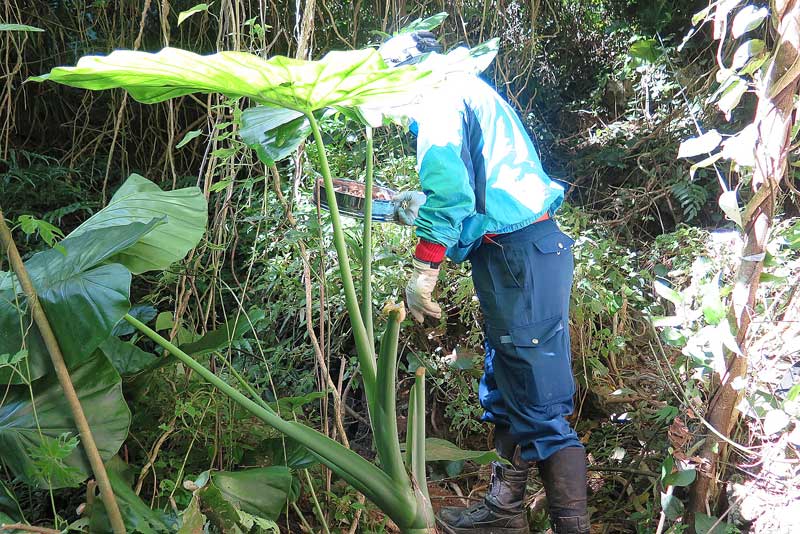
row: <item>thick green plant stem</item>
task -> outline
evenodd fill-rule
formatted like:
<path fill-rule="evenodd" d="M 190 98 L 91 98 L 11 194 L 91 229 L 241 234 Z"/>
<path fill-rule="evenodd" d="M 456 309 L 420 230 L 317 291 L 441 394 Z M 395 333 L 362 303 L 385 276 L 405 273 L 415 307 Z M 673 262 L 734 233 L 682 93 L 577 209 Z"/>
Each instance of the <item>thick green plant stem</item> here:
<path fill-rule="evenodd" d="M 382 469 L 395 481 L 410 488 L 410 482 L 405 468 L 398 438 L 396 407 L 396 387 L 397 353 L 400 324 L 405 314 L 403 304 L 398 305 L 387 305 L 388 315 L 388 320 L 381 342 L 378 363 L 376 390 L 377 397 L 375 401 L 375 421 L 380 423 L 373 428 L 375 444 Z"/>
<path fill-rule="evenodd" d="M 334 191 L 332 178 L 321 133 L 316 119 L 310 111 L 306 116 L 310 124 L 317 149 L 320 168 L 324 181 L 334 234 L 334 245 L 337 253 L 342 282 L 345 294 L 346 305 L 353 329 L 354 337 L 366 394 L 371 409 L 374 396 L 376 375 L 376 367 L 374 345 L 370 346 L 370 342 L 362 316 L 354 285 L 342 224 Z"/>
<path fill-rule="evenodd" d="M 362 291 L 361 306 L 362 318 L 367 332 L 367 336 L 371 347 L 375 347 L 372 302 L 371 277 L 372 247 L 372 221 L 374 164 L 374 145 L 372 128 L 368 126 L 365 130 L 366 146 L 365 206 L 364 211 L 363 241 L 362 250 Z"/>
<path fill-rule="evenodd" d="M 410 437 L 407 437 L 407 449 L 411 451 L 410 462 L 412 477 L 412 482 L 417 500 L 417 509 L 420 516 L 424 521 L 427 529 L 409 530 L 408 533 L 423 532 L 434 532 L 435 519 L 427 485 L 426 467 L 425 394 L 425 367 L 418 367 L 415 373 L 415 382 L 409 400 L 409 420 L 413 412 L 413 431 Z"/>
<path fill-rule="evenodd" d="M 426 465 L 425 438 L 426 434 L 425 427 L 425 367 L 420 367 L 416 370 L 415 377 L 415 383 L 413 389 L 413 396 L 410 400 L 409 405 L 409 409 L 414 413 L 413 426 L 414 424 L 413 434 L 407 446 L 411 451 L 411 470 L 414 481 L 419 487 L 426 500 L 429 499 L 426 481 Z"/>
<path fill-rule="evenodd" d="M 38 328 L 52 362 L 54 369 L 79 433 L 82 446 L 96 479 L 114 534 L 125 534 L 126 530 L 122 516 L 103 462 L 63 357 L 59 344 L 39 300 L 35 289 L 21 258 L 10 231 L 0 209 L 0 244 L 7 254 L 10 264 L 26 296 L 31 315 Z"/>
<path fill-rule="evenodd" d="M 323 463 L 357 490 L 361 492 L 385 512 L 400 526 L 406 525 L 412 527 L 426 524 L 417 512 L 418 506 L 410 487 L 396 483 L 379 468 L 349 449 L 319 432 L 299 423 L 284 420 L 275 413 L 264 408 L 228 384 L 166 339 L 137 319 L 126 313 L 125 320 L 194 371 L 200 376 L 260 420 L 303 445 Z"/>
<path fill-rule="evenodd" d="M 407 416 L 406 437 L 406 445 L 404 461 L 408 470 L 411 470 L 412 460 L 412 448 L 414 429 L 414 415 L 413 400 L 415 397 L 415 385 L 412 385 L 409 394 L 409 399 Z"/>

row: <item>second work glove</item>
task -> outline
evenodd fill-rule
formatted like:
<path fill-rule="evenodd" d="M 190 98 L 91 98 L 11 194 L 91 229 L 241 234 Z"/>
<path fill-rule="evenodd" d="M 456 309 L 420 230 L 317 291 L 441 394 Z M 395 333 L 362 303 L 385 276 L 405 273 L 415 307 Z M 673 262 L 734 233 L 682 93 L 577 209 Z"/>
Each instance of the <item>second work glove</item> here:
<path fill-rule="evenodd" d="M 441 308 L 432 298 L 432 293 L 436 285 L 438 279 L 439 271 L 439 267 L 433 267 L 428 263 L 415 258 L 413 261 L 413 272 L 408 282 L 406 289 L 406 297 L 409 310 L 416 321 L 423 322 L 426 315 L 437 319 L 441 318 Z"/>
<path fill-rule="evenodd" d="M 426 202 L 426 195 L 419 191 L 407 191 L 396 194 L 392 199 L 394 211 L 394 218 L 397 223 L 407 225 L 414 225 L 415 219 L 417 218 L 420 207 Z"/>

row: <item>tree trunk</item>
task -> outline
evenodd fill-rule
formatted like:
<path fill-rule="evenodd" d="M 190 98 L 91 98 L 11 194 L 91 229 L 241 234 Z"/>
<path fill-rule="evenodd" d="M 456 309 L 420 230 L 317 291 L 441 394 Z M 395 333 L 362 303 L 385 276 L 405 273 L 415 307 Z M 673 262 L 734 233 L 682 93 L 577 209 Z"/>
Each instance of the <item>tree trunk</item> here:
<path fill-rule="evenodd" d="M 800 0 L 779 0 L 774 7 L 772 21 L 777 43 L 772 63 L 761 85 L 754 123 L 758 132 L 755 148 L 755 165 L 752 183 L 754 195 L 745 208 L 743 218 L 745 244 L 735 282 L 730 313 L 738 328 L 736 339 L 743 354 L 731 356 L 725 375 L 718 377 L 719 384 L 709 404 L 705 419 L 721 434 L 728 437 L 738 415 L 735 410 L 740 394 L 732 385 L 735 379 L 745 376 L 748 366 L 748 329 L 753 315 L 760 275 L 762 271 L 765 249 L 772 225 L 777 195 L 786 173 L 791 131 L 795 121 L 793 108 L 800 78 Z M 725 442 L 709 432 L 700 455 L 703 462 L 698 471 L 698 477 L 691 490 L 687 523 L 694 532 L 694 513 L 707 511 L 715 489 L 718 457 L 725 449 Z"/>

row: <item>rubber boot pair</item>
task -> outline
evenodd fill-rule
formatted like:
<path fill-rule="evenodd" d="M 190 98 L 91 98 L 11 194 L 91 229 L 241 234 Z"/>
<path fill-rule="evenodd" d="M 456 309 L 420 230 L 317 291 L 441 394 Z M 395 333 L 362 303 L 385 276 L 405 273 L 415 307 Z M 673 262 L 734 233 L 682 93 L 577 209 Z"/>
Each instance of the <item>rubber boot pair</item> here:
<path fill-rule="evenodd" d="M 446 508 L 441 510 L 437 518 L 443 532 L 447 534 L 530 534 L 525 505 L 525 495 L 529 470 L 526 462 L 520 460 L 518 446 L 510 456 L 500 443 L 496 443 L 500 456 L 511 459 L 511 465 L 498 462 L 492 463 L 492 476 L 489 488 L 483 501 L 468 508 Z M 571 447 L 559 450 L 546 460 L 538 463 L 546 494 L 554 534 L 586 534 L 590 533 L 586 495 L 586 466 L 584 448 Z"/>

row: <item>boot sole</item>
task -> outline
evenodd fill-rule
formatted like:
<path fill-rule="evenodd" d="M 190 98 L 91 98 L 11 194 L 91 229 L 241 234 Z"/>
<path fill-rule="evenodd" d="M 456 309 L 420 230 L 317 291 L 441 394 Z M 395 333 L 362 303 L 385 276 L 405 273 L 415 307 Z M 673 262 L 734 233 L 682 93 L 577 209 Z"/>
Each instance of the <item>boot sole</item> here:
<path fill-rule="evenodd" d="M 442 522 L 437 519 L 441 531 L 445 534 L 530 534 L 530 530 L 529 527 L 517 527 L 513 528 L 497 527 L 493 527 L 465 528 L 456 528 Z"/>

